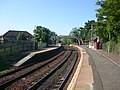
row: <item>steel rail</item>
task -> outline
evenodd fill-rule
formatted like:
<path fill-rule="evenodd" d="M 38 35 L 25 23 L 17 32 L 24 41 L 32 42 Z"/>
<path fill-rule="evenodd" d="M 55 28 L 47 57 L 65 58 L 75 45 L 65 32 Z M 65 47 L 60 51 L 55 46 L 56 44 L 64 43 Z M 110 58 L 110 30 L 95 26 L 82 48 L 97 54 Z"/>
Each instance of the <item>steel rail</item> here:
<path fill-rule="evenodd" d="M 64 59 L 60 64 L 53 69 L 43 77 L 33 85 L 29 88 L 26 90 L 35 90 L 39 88 L 51 75 L 55 73 L 58 69 L 62 67 L 63 65 L 68 59 L 71 55 L 72 53 L 72 51 L 70 51 L 70 52 Z"/>
<path fill-rule="evenodd" d="M 76 51 L 73 59 L 72 65 L 70 69 L 66 75 L 65 79 L 62 81 L 57 90 L 62 90 L 64 87 L 72 72 L 75 66 L 77 60 L 78 54 Z"/>
<path fill-rule="evenodd" d="M 48 64 L 53 61 L 60 56 L 63 55 L 64 52 L 60 53 L 60 55 L 56 56 L 55 56 L 53 60 L 46 63 L 37 68 L 35 68 L 35 69 L 28 72 L 22 75 L 15 78 L 13 78 L 9 80 L 8 80 L 2 84 L 0 85 L 0 89 L 4 89 L 9 86 L 16 81 L 27 76 L 41 68 L 42 68 Z"/>

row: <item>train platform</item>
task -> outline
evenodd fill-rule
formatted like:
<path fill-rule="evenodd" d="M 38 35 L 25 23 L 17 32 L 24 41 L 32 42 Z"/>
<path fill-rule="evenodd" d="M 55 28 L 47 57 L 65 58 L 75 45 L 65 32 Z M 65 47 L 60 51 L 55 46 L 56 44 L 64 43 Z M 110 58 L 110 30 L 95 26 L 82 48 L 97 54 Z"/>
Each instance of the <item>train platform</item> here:
<path fill-rule="evenodd" d="M 87 46 L 74 46 L 79 48 L 81 53 L 81 58 L 75 73 L 69 85 L 68 86 L 67 90 L 120 90 L 120 64 L 115 62 L 114 58 L 111 59 L 104 54 L 98 50 L 94 50 L 86 47 Z M 47 50 L 56 49 L 54 48 L 48 48 L 50 49 L 46 49 L 41 51 L 33 52 L 30 54 L 31 56 L 29 56 L 25 59 L 23 59 L 23 62 L 27 59 L 31 57 L 32 55 L 33 56 L 37 53 L 45 52 Z M 20 65 L 19 62 L 18 65 Z"/>
<path fill-rule="evenodd" d="M 80 49 L 81 54 L 81 58 L 75 73 L 74 74 L 73 78 L 72 78 L 71 82 L 68 87 L 67 90 L 93 90 L 93 82 L 94 84 L 93 75 L 92 68 L 89 61 L 89 56 L 84 49 L 78 46 L 74 46 L 77 47 Z"/>
<path fill-rule="evenodd" d="M 14 63 L 14 67 L 18 67 L 24 63 L 31 58 L 36 54 L 45 52 L 56 49 L 60 46 L 57 46 L 55 47 L 43 48 L 39 50 L 35 51 L 34 51 L 29 52 L 31 51 L 27 52 L 24 53 L 29 53 L 27 56 L 20 60 L 15 64 Z"/>
<path fill-rule="evenodd" d="M 88 53 L 89 57 L 89 60 L 92 67 L 94 81 L 93 86 L 93 90 L 120 90 L 120 64 L 115 62 L 119 62 L 120 60 L 120 58 L 111 58 L 111 55 L 110 57 L 106 56 L 108 55 L 101 52 L 103 51 L 97 50 L 93 50 L 88 48 L 84 46 L 80 46 Z M 83 89 L 86 90 L 88 89 Z M 80 90 L 82 90 L 81 88 Z M 82 73 L 82 70 L 81 71 Z"/>
<path fill-rule="evenodd" d="M 83 52 L 83 59 L 81 69 L 78 76 L 74 90 L 93 90 L 93 82 L 94 84 L 93 77 L 92 68 L 89 62 L 89 58 L 88 60 L 89 56 L 86 52 Z"/>

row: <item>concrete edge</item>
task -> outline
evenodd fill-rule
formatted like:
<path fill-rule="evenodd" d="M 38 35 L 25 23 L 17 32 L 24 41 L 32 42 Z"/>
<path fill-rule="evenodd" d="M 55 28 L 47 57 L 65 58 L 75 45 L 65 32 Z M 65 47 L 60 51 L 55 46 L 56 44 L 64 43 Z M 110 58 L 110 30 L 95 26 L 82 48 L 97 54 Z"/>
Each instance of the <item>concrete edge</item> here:
<path fill-rule="evenodd" d="M 60 47 L 56 47 L 54 48 L 50 48 L 43 50 L 32 52 L 28 55 L 22 59 L 20 60 L 15 64 L 13 65 L 16 67 L 18 67 L 24 63 L 35 55 L 39 53 L 41 53 L 45 52 L 59 48 Z"/>
<path fill-rule="evenodd" d="M 75 47 L 79 48 L 80 52 L 81 52 L 81 56 L 80 61 L 74 75 L 70 83 L 67 88 L 67 90 L 74 90 L 78 76 L 81 69 L 82 64 L 83 60 L 83 55 L 84 49 L 76 45 L 73 45 L 73 47 Z"/>

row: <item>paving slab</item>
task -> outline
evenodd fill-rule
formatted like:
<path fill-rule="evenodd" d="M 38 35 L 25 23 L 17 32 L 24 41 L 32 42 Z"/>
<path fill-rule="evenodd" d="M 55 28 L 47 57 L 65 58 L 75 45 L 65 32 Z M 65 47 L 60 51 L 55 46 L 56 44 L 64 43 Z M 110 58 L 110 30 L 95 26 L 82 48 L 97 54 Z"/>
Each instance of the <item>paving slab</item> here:
<path fill-rule="evenodd" d="M 93 82 L 93 77 L 92 68 L 89 62 L 88 57 L 89 57 L 87 53 L 85 51 L 83 54 L 83 59 L 82 63 L 81 70 L 79 73 L 76 83 L 74 90 L 93 90 L 93 86 L 92 85 L 94 81 Z"/>

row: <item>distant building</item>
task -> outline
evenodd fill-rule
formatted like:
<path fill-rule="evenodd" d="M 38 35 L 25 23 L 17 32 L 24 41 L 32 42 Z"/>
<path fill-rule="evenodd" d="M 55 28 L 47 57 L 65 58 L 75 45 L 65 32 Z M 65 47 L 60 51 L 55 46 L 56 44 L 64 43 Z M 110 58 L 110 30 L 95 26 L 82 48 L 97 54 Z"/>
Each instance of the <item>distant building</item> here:
<path fill-rule="evenodd" d="M 25 37 L 26 35 L 27 41 L 30 41 L 32 37 L 32 36 L 29 32 L 25 31 L 19 31 L 13 30 L 9 30 L 9 31 L 4 34 L 5 35 L 0 36 L 0 42 L 4 42 L 5 40 L 8 41 L 17 41 L 17 36 L 18 38 L 19 33 L 24 33 Z"/>

